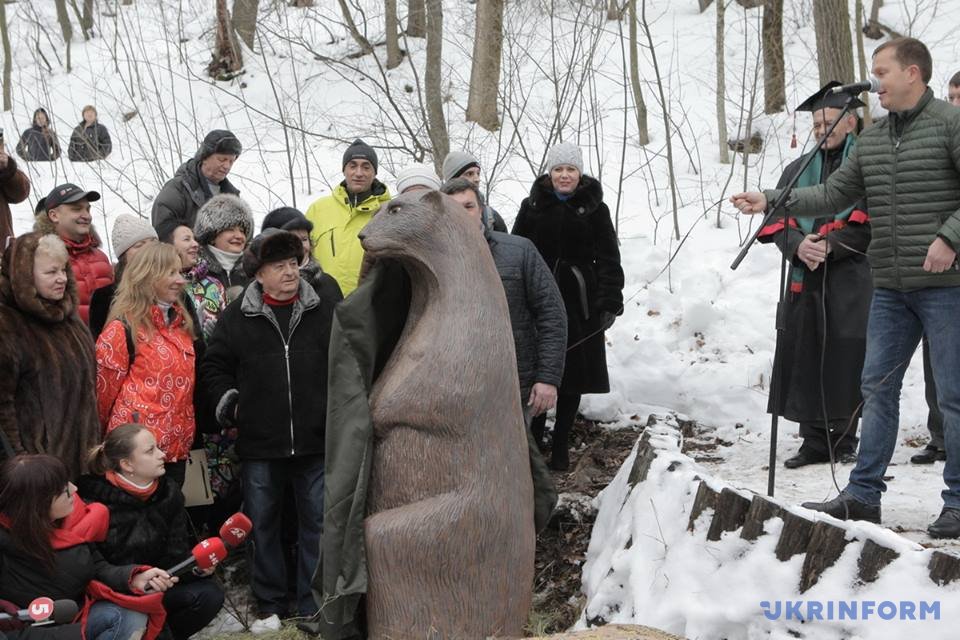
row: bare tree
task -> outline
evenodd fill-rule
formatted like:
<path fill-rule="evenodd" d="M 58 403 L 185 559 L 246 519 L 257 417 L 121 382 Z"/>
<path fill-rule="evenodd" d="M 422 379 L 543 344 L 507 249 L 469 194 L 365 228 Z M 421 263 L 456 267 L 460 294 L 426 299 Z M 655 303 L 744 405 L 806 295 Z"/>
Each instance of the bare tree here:
<path fill-rule="evenodd" d="M 61 32 L 66 46 L 66 69 L 68 73 L 72 71 L 71 56 L 71 44 L 73 32 L 72 27 L 68 13 L 65 0 L 55 0 L 58 21 L 61 28 Z"/>
<path fill-rule="evenodd" d="M 883 37 L 883 31 L 879 22 L 879 10 L 883 3 L 882 0 L 873 0 L 871 5 L 870 18 L 863 30 L 864 35 L 872 39 L 879 39 Z"/>
<path fill-rule="evenodd" d="M 90 30 L 92 27 L 92 17 L 90 13 L 92 10 L 92 0 L 84 0 L 83 13 L 77 4 L 77 0 L 70 0 L 71 6 L 77 19 L 78 23 L 81 27 L 83 37 L 85 41 L 90 40 Z"/>
<path fill-rule="evenodd" d="M 817 0 L 813 5 L 820 84 L 834 80 L 844 83 L 852 83 L 854 78 L 853 49 L 850 31 L 850 19 L 846 0 Z"/>
<path fill-rule="evenodd" d="M 219 79 L 228 79 L 241 70 L 243 65 L 241 50 L 237 41 L 227 5 L 227 0 L 216 0 L 216 36 L 215 45 L 211 62 L 208 66 L 208 74 Z"/>
<path fill-rule="evenodd" d="M 385 35 L 387 55 L 386 64 L 386 69 L 393 69 L 399 66 L 402 60 L 402 54 L 399 43 L 399 22 L 397 16 L 397 0 L 384 0 L 385 8 Z"/>
<path fill-rule="evenodd" d="M 500 125 L 497 105 L 498 91 L 500 78 L 503 37 L 503 20 L 504 0 L 477 0 L 476 19 L 472 66 L 466 120 L 475 122 L 488 131 L 495 131 Z"/>
<path fill-rule="evenodd" d="M 449 150 L 449 140 L 443 107 L 444 103 L 441 84 L 442 43 L 443 35 L 443 17 L 442 0 L 427 0 L 426 5 L 427 12 L 426 19 L 427 32 L 426 41 L 426 63 L 424 75 L 425 95 L 427 110 L 428 131 L 431 142 L 434 164 L 438 173 L 442 173 L 442 162 Z"/>
<path fill-rule="evenodd" d="M 256 31 L 259 0 L 234 0 L 233 6 L 232 25 L 236 32 L 249 49 L 253 51 Z"/>
<path fill-rule="evenodd" d="M 426 9 L 425 0 L 408 0 L 407 6 L 408 8 L 406 34 L 410 37 L 417 37 L 422 38 L 426 36 Z"/>
<path fill-rule="evenodd" d="M 3 74 L 3 111 L 8 111 L 12 109 L 11 88 L 12 54 L 6 13 L 5 2 L 0 1 L 0 38 L 2 38 L 2 43 L 4 59 Z"/>
<path fill-rule="evenodd" d="M 859 68 L 859 76 L 862 81 L 867 79 L 868 75 L 864 46 L 863 11 L 863 0 L 856 0 L 855 10 L 856 44 Z M 869 101 L 869 94 L 865 91 L 860 98 L 864 103 L 863 113 L 864 125 L 869 127 L 872 123 Z"/>
<path fill-rule="evenodd" d="M 647 122 L 647 111 L 641 88 L 639 74 L 639 64 L 637 30 L 637 24 L 638 18 L 636 8 L 636 0 L 628 0 L 627 8 L 629 24 L 628 31 L 629 35 L 630 79 L 635 108 L 638 131 L 638 144 L 645 145 L 649 143 L 649 134 Z"/>
<path fill-rule="evenodd" d="M 353 18 L 349 8 L 345 0 L 337 0 L 343 16 L 345 25 L 355 42 L 359 45 L 362 52 L 367 53 L 373 52 L 373 47 L 369 41 L 359 30 Z"/>
<path fill-rule="evenodd" d="M 719 143 L 720 151 L 719 158 L 721 163 L 726 164 L 730 163 L 727 128 L 725 102 L 725 0 L 718 0 L 717 5 L 716 30 L 716 68 L 717 78 L 716 99 Z"/>
<path fill-rule="evenodd" d="M 314 0 L 291 0 L 290 6 L 296 8 L 305 8 L 314 6 Z"/>
<path fill-rule="evenodd" d="M 607 11 L 607 20 L 612 21 L 621 19 L 622 12 L 618 4 L 617 0 L 609 0 Z"/>
<path fill-rule="evenodd" d="M 786 104 L 785 89 L 783 39 L 782 31 L 783 19 L 783 0 L 765 0 L 763 11 L 762 40 L 763 44 L 764 74 L 765 113 L 776 113 L 782 110 Z"/>

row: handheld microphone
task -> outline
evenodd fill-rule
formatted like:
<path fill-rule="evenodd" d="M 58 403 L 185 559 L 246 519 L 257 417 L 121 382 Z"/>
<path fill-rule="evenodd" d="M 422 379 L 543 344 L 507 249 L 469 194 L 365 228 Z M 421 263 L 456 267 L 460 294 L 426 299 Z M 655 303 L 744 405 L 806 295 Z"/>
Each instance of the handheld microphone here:
<path fill-rule="evenodd" d="M 867 81 L 837 86 L 828 91 L 832 94 L 844 93 L 853 94 L 857 94 L 866 91 L 872 93 L 878 92 L 880 88 L 880 82 L 876 77 L 872 77 Z"/>
<path fill-rule="evenodd" d="M 252 529 L 252 523 L 248 517 L 241 512 L 237 512 L 228 518 L 220 528 L 219 535 L 228 549 L 234 549 L 240 546 L 246 539 Z"/>
<path fill-rule="evenodd" d="M 204 570 L 209 569 L 217 565 L 227 557 L 228 553 L 223 541 L 218 537 L 214 537 L 203 540 L 195 546 L 191 552 L 191 557 L 179 563 L 166 571 L 172 576 L 182 573 L 187 569 L 194 565 Z"/>
<path fill-rule="evenodd" d="M 74 601 L 67 599 L 53 600 L 47 597 L 39 597 L 30 602 L 27 608 L 19 610 L 14 614 L 0 613 L 0 621 L 7 620 L 15 620 L 28 623 L 51 623 L 56 625 L 69 623 L 75 618 L 79 610 L 78 606 Z"/>

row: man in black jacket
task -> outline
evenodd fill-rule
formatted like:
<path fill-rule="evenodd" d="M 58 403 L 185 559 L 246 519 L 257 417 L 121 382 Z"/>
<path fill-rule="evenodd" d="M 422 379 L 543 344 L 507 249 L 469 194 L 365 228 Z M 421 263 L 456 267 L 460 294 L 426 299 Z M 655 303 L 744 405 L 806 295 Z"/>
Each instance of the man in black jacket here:
<path fill-rule="evenodd" d="M 241 460 L 245 510 L 253 522 L 254 559 L 252 573 L 252 588 L 262 616 L 287 614 L 285 566 L 280 533 L 284 485 L 291 482 L 299 516 L 296 611 L 299 616 L 311 616 L 317 611 L 310 589 L 311 577 L 317 565 L 323 513 L 324 454 L 328 348 L 335 299 L 322 299 L 299 274 L 299 264 L 303 256 L 303 246 L 296 234 L 270 228 L 252 241 L 244 256 L 244 270 L 254 279 L 243 295 L 224 311 L 211 338 L 201 372 L 220 426 L 238 428 L 236 451 Z"/>
<path fill-rule="evenodd" d="M 567 328 L 565 307 L 557 285 L 548 267 L 534 245 L 525 238 L 494 231 L 484 227 L 484 232 L 504 287 L 511 319 L 524 412 L 527 420 L 555 407 L 557 399 L 557 389 L 563 374 L 567 338 Z M 482 225 L 482 204 L 477 187 L 464 178 L 457 178 L 445 184 L 441 190 L 462 205 L 467 212 Z"/>
<path fill-rule="evenodd" d="M 159 228 L 161 222 L 171 219 L 193 228 L 198 210 L 212 197 L 221 193 L 239 195 L 239 190 L 228 180 L 227 176 L 242 150 L 241 142 L 228 130 L 213 130 L 206 135 L 195 156 L 182 164 L 177 170 L 173 178 L 165 183 L 153 203 L 151 221 L 155 228 Z"/>

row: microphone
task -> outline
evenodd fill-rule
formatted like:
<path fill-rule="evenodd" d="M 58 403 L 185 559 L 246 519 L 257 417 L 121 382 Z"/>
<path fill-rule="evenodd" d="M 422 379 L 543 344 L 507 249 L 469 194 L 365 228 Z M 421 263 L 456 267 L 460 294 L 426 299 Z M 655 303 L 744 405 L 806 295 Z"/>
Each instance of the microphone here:
<path fill-rule="evenodd" d="M 252 523 L 248 517 L 241 512 L 237 512 L 228 518 L 220 528 L 219 535 L 225 544 L 229 549 L 234 549 L 240 546 L 246 539 L 252 529 Z"/>
<path fill-rule="evenodd" d="M 214 567 L 224 560 L 228 554 L 226 547 L 222 539 L 218 537 L 214 537 L 203 540 L 195 546 L 191 552 L 191 557 L 179 563 L 166 571 L 171 576 L 180 574 L 186 569 L 190 568 L 195 565 L 204 570 Z"/>
<path fill-rule="evenodd" d="M 56 625 L 69 623 L 75 618 L 79 610 L 78 605 L 74 601 L 67 599 L 53 600 L 47 597 L 39 597 L 30 602 L 27 608 L 19 610 L 14 614 L 0 613 L 0 621 L 9 620 L 15 620 L 29 624 L 36 623 L 51 623 Z"/>
<path fill-rule="evenodd" d="M 857 94 L 866 91 L 872 93 L 878 92 L 880 88 L 880 83 L 878 79 L 872 76 L 868 81 L 837 86 L 829 90 L 829 93 L 834 94 L 842 93 Z"/>

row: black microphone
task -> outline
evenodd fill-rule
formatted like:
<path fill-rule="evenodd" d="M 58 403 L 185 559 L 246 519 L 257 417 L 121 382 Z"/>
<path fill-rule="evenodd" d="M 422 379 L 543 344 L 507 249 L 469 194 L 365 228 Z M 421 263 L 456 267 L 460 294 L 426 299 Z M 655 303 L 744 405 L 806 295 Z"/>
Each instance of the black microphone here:
<path fill-rule="evenodd" d="M 76 616 L 79 610 L 77 603 L 69 599 L 62 599 L 54 601 L 45 597 L 41 597 L 32 601 L 26 609 L 21 609 L 15 614 L 0 613 L 0 621 L 7 620 L 15 620 L 28 623 L 42 623 L 51 622 L 56 625 L 70 623 Z"/>
<path fill-rule="evenodd" d="M 878 92 L 880 88 L 880 83 L 878 79 L 872 76 L 868 81 L 837 86 L 829 90 L 829 93 L 834 94 L 842 93 L 857 94 L 866 91 L 872 93 Z"/>

